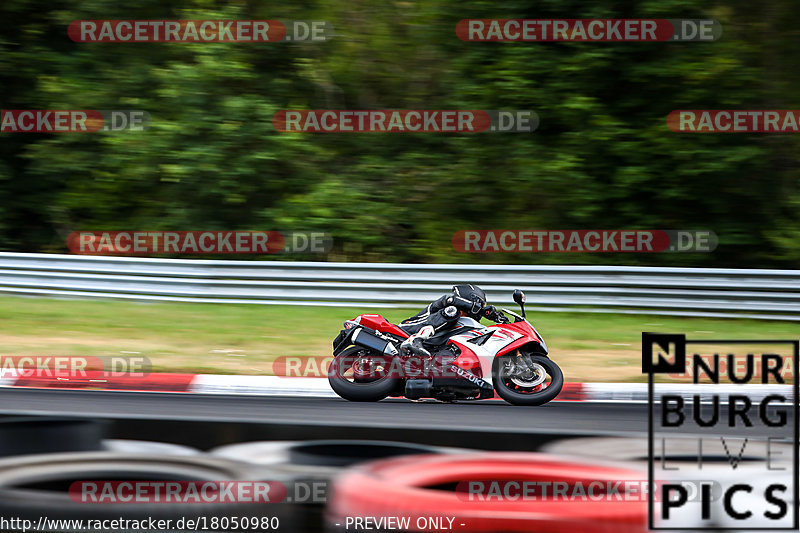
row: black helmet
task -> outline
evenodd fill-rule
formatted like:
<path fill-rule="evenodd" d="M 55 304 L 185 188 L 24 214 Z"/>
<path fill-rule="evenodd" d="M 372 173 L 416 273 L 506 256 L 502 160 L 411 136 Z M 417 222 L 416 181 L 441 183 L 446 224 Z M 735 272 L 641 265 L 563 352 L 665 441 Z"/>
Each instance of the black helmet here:
<path fill-rule="evenodd" d="M 472 302 L 472 307 L 468 315 L 477 320 L 480 316 L 481 310 L 485 307 L 487 302 L 485 293 L 481 288 L 471 284 L 462 284 L 453 286 L 453 292 L 456 297 Z"/>

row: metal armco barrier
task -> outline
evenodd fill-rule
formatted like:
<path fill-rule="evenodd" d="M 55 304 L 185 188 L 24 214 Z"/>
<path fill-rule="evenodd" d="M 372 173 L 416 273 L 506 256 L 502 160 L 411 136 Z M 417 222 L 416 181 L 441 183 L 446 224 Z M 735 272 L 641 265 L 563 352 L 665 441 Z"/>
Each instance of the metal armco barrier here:
<path fill-rule="evenodd" d="M 517 307 L 511 301 L 512 289 L 519 288 L 526 292 L 529 310 L 538 311 L 565 311 L 800 320 L 800 270 L 670 268 L 666 267 L 412 264 L 205 260 L 166 259 L 11 253 L 0 253 L 0 292 L 43 296 L 201 302 L 378 307 L 408 307 L 429 302 L 447 292 L 454 283 L 476 283 L 485 289 L 491 302 L 497 305 Z"/>

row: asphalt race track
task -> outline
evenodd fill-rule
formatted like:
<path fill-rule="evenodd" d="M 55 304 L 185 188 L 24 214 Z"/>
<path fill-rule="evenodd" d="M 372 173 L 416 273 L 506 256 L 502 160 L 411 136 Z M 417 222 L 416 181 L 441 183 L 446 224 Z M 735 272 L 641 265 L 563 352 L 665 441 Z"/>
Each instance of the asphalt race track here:
<path fill-rule="evenodd" d="M 227 422 L 315 427 L 377 428 L 460 432 L 491 432 L 500 434 L 611 435 L 645 436 L 647 431 L 648 405 L 640 403 L 600 402 L 555 402 L 539 407 L 515 407 L 499 401 L 446 404 L 435 402 L 416 403 L 405 400 L 387 400 L 377 403 L 355 403 L 333 398 L 303 398 L 292 396 L 205 395 L 201 394 L 0 388 L 0 414 L 66 416 L 118 420 L 122 419 Z M 755 415 L 752 420 L 762 436 L 790 436 L 792 424 L 782 428 L 766 428 Z M 738 429 L 720 426 L 715 429 L 718 435 L 738 435 Z M 689 434 L 703 433 L 687 423 L 679 431 Z M 727 407 L 721 407 L 722 421 L 726 416 Z"/>

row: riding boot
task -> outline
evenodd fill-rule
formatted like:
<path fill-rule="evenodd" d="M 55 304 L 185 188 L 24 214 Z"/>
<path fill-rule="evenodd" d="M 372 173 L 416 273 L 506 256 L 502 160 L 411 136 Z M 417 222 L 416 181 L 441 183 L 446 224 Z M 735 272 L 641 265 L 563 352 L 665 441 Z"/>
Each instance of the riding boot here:
<path fill-rule="evenodd" d="M 429 351 L 423 347 L 423 342 L 434 334 L 434 329 L 432 325 L 427 325 L 401 343 L 401 351 L 404 355 L 409 356 L 415 355 L 425 357 L 430 357 L 431 355 Z"/>

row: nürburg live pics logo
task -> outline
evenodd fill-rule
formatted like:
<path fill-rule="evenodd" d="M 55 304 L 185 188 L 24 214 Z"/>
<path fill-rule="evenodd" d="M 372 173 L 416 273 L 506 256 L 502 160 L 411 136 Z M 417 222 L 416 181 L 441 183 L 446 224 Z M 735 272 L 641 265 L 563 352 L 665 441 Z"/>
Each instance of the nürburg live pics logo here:
<path fill-rule="evenodd" d="M 684 334 L 642 333 L 642 369 L 648 376 L 648 484 L 649 528 L 653 530 L 704 530 L 773 531 L 798 530 L 798 340 L 688 340 Z"/>

